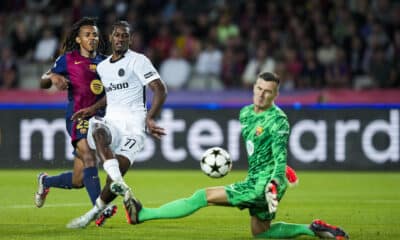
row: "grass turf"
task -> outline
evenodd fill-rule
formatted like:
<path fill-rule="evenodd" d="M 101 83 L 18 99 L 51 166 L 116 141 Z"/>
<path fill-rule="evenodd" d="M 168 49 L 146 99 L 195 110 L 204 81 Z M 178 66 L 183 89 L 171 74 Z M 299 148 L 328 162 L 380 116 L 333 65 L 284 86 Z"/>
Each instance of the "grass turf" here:
<path fill-rule="evenodd" d="M 85 189 L 72 190 L 52 189 L 43 208 L 37 209 L 33 203 L 33 194 L 36 190 L 36 180 L 37 170 L 0 170 L 0 239 L 20 239 L 33 240 L 58 239 L 62 240 L 77 239 L 111 239 L 115 240 L 122 239 L 251 239 L 248 213 L 235 208 L 223 207 L 211 207 L 205 208 L 188 217 L 180 219 L 151 221 L 133 226 L 126 223 L 121 198 L 114 200 L 119 208 L 117 214 L 103 226 L 99 228 L 92 224 L 85 229 L 74 230 L 66 229 L 65 224 L 71 219 L 81 215 L 91 207 Z M 279 206 L 276 221 L 309 224 L 314 218 L 320 218 L 344 228 L 349 234 L 351 239 L 400 239 L 400 193 L 398 185 L 400 178 L 399 172 L 298 172 L 300 183 L 296 188 L 289 188 Z M 196 189 L 210 186 L 223 185 L 240 180 L 245 176 L 245 171 L 233 171 L 223 179 L 210 179 L 199 171 L 156 171 L 131 169 L 126 176 L 127 183 L 133 187 L 136 195 L 146 207 L 155 207 L 169 201 L 191 195 Z M 50 170 L 49 175 L 58 174 L 62 170 Z M 301 237 L 297 239 L 317 239 L 310 237 Z M 101 180 L 106 176 L 101 172 Z"/>

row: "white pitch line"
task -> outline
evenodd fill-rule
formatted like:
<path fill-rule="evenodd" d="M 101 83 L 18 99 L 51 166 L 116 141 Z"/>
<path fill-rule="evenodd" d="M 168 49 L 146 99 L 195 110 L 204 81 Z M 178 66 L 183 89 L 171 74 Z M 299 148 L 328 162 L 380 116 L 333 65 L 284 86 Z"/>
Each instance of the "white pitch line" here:
<path fill-rule="evenodd" d="M 88 207 L 92 206 L 87 203 L 65 203 L 63 204 L 46 204 L 45 206 L 46 208 L 51 207 L 49 208 L 60 207 L 69 207 L 84 206 L 88 206 Z M 14 208 L 18 209 L 27 208 L 35 208 L 37 207 L 33 204 L 28 204 L 30 205 L 6 205 L 0 206 L 0 209 L 5 208 Z"/>
<path fill-rule="evenodd" d="M 75 207 L 86 206 L 89 208 L 92 206 L 87 202 L 83 203 L 83 202 L 80 203 L 68 203 L 50 204 L 45 204 L 44 208 L 50 208 L 69 207 Z M 18 209 L 22 209 L 37 208 L 33 203 L 31 204 L 26 204 L 8 205 L 2 205 L 1 204 L 0 209 L 11 209 L 9 208 Z M 160 205 L 162 204 L 158 202 L 146 202 L 146 204 L 153 205 L 153 204 Z M 121 203 L 120 202 L 116 202 L 112 204 L 115 204 L 117 205 Z"/>

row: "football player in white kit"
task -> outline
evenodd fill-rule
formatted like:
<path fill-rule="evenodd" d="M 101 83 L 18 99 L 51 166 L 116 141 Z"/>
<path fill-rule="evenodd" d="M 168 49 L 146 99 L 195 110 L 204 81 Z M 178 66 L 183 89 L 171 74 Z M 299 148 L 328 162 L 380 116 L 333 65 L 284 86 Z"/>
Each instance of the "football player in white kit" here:
<path fill-rule="evenodd" d="M 148 58 L 143 55 L 130 50 L 129 46 L 131 41 L 130 25 L 125 21 L 118 21 L 113 26 L 110 40 L 113 51 L 112 55 L 97 65 L 97 70 L 106 91 L 107 108 L 104 118 L 97 117 L 89 119 L 88 141 L 90 148 L 95 150 L 103 163 L 103 167 L 107 174 L 107 181 L 94 207 L 86 213 L 67 224 L 67 228 L 83 228 L 98 217 L 100 213 L 118 194 L 124 196 L 124 205 L 128 222 L 131 223 L 136 220 L 129 217 L 136 215 L 131 211 L 136 211 L 140 208 L 137 201 L 132 201 L 133 193 L 125 182 L 122 177 L 130 167 L 139 151 L 143 148 L 146 126 L 149 133 L 154 137 L 159 139 L 165 134 L 164 129 L 158 126 L 154 119 L 161 109 L 167 94 L 167 90 L 158 73 Z M 145 86 L 149 86 L 153 93 L 151 108 L 147 113 L 145 97 Z M 74 118 L 85 117 L 85 108 L 75 114 Z M 111 182 L 118 182 L 117 189 L 110 189 Z"/>

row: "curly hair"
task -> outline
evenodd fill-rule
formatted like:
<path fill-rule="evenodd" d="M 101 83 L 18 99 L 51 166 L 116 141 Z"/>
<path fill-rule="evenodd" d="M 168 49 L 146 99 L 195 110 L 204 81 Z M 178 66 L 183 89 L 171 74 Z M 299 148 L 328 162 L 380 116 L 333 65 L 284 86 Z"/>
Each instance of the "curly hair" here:
<path fill-rule="evenodd" d="M 76 42 L 76 38 L 79 34 L 80 28 L 83 26 L 94 26 L 98 28 L 97 23 L 97 19 L 95 18 L 88 17 L 84 17 L 75 23 L 74 23 L 69 33 L 63 42 L 62 46 L 60 50 L 60 54 L 71 51 L 78 50 L 80 49 L 80 45 Z M 105 44 L 102 36 L 99 33 L 99 43 L 97 51 L 102 52 L 106 49 Z"/>

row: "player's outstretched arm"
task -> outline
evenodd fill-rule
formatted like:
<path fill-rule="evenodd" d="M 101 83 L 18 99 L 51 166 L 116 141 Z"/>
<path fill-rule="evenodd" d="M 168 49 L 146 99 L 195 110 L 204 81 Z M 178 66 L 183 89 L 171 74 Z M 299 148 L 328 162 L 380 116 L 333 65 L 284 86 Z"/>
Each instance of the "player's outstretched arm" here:
<path fill-rule="evenodd" d="M 165 84 L 159 79 L 158 79 L 151 81 L 149 84 L 150 89 L 153 91 L 153 95 L 151 107 L 147 114 L 146 123 L 149 133 L 154 137 L 158 139 L 160 139 L 164 134 L 165 136 L 165 131 L 162 127 L 157 126 L 154 120 L 161 110 L 162 106 L 165 101 L 167 94 L 167 90 Z"/>
<path fill-rule="evenodd" d="M 41 77 L 40 82 L 40 88 L 44 89 L 48 89 L 52 86 L 52 82 L 50 76 L 51 73 L 49 69 L 48 71 L 44 73 Z"/>
<path fill-rule="evenodd" d="M 59 90 L 65 90 L 69 87 L 68 86 L 69 81 L 63 76 L 59 74 L 53 73 L 49 71 L 48 71 L 42 75 L 41 78 L 40 83 L 40 87 L 43 89 L 47 89 L 51 87 L 53 85 Z"/>

